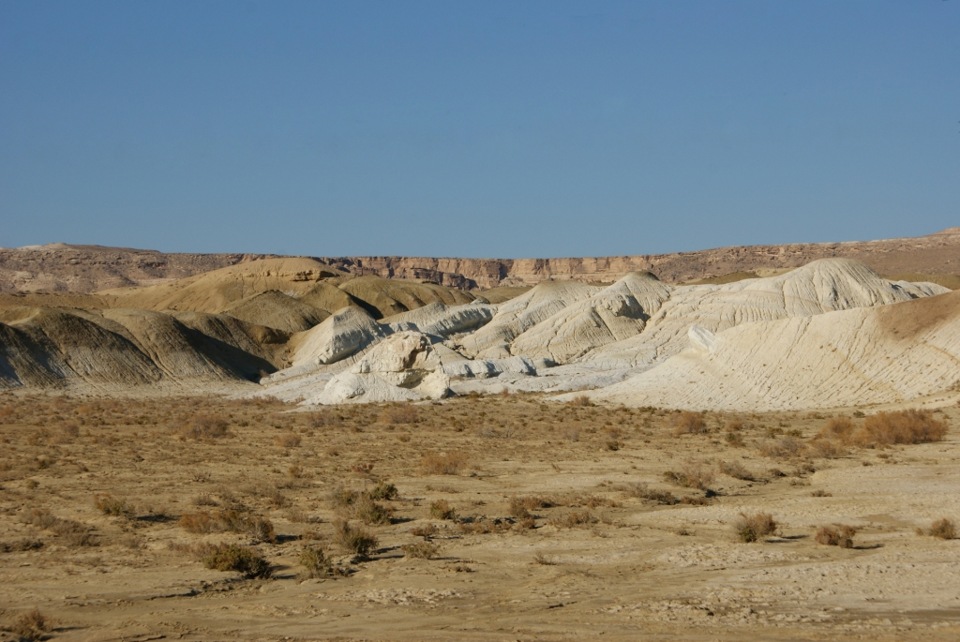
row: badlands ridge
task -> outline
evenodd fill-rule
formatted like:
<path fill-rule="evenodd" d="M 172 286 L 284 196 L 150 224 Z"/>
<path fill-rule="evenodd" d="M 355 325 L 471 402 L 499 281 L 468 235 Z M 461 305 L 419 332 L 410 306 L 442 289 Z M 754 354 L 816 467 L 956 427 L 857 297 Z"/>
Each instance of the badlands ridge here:
<path fill-rule="evenodd" d="M 210 389 L 240 396 L 272 396 L 309 405 L 383 401 L 439 399 L 454 394 L 537 391 L 568 399 L 583 395 L 598 402 L 683 409 L 797 410 L 909 403 L 952 404 L 960 395 L 960 294 L 932 282 L 885 278 L 862 262 L 848 258 L 821 258 L 786 272 L 725 282 L 692 284 L 671 283 L 647 271 L 590 273 L 586 279 L 545 279 L 531 287 L 466 290 L 429 282 L 356 273 L 340 262 L 321 259 L 219 255 L 197 266 L 232 260 L 233 264 L 179 278 L 142 279 L 142 285 L 85 292 L 79 285 L 68 292 L 36 292 L 37 279 L 20 269 L 21 291 L 0 295 L 0 388 L 50 388 L 102 393 Z M 902 247 L 928 247 L 948 270 L 957 255 L 946 240 L 959 236 L 951 230 Z M 928 266 L 911 263 L 895 253 L 884 258 L 903 273 L 934 273 Z M 740 278 L 753 265 L 729 263 Z M 750 247 L 726 253 L 751 255 Z M 51 284 L 68 282 L 62 277 L 46 279 Z"/>

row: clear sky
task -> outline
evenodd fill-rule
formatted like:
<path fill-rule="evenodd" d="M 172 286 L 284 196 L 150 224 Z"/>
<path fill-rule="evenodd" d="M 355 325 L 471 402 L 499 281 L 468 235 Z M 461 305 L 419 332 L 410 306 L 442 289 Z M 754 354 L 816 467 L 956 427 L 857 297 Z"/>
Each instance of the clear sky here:
<path fill-rule="evenodd" d="M 647 254 L 746 244 L 850 240 L 924 235 L 960 222 L 960 0 L 906 0 L 432 1 L 0 0 L 0 247 L 61 241 L 194 252 L 239 251 L 316 255 L 415 255 L 486 257 L 535 257 Z"/>

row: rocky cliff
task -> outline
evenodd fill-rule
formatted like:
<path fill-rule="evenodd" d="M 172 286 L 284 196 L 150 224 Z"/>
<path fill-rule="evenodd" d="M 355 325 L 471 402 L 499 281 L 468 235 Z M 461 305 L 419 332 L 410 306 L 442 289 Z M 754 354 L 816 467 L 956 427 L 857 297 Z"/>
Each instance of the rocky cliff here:
<path fill-rule="evenodd" d="M 390 278 L 422 279 L 461 288 L 531 285 L 550 279 L 572 279 L 610 283 L 631 272 L 651 271 L 664 281 L 679 282 L 718 277 L 732 273 L 791 269 L 823 258 L 847 258 L 856 260 L 887 276 L 914 274 L 943 276 L 960 274 L 960 228 L 950 228 L 939 233 L 922 237 L 856 242 L 729 247 L 682 253 L 584 258 L 476 259 L 416 257 L 330 257 L 322 259 L 332 265 L 353 273 L 372 274 Z"/>

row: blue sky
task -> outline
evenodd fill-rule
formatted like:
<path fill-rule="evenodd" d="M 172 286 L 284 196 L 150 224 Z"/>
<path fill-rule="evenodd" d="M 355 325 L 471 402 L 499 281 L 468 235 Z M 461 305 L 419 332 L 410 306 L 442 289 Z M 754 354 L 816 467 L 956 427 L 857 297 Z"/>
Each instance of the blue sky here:
<path fill-rule="evenodd" d="M 382 1 L 99 1 L 1 0 L 0 5 L 0 247 L 61 241 L 196 252 L 239 251 L 316 255 L 409 255 L 499 257 L 593 256 L 661 253 L 730 245 L 866 239 L 923 235 L 960 222 L 960 0 L 777 1 Z"/>

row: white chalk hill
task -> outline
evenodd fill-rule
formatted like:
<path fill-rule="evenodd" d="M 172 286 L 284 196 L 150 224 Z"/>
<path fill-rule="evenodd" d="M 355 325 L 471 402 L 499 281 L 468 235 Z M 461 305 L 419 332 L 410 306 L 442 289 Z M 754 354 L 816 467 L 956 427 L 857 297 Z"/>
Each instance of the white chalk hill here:
<path fill-rule="evenodd" d="M 456 306 L 437 303 L 377 321 L 358 308 L 346 308 L 291 340 L 293 366 L 266 379 L 269 394 L 312 403 L 331 403 L 438 398 L 453 390 L 578 390 L 604 386 L 594 396 L 623 403 L 685 407 L 746 407 L 770 409 L 835 405 L 848 401 L 829 368 L 844 370 L 821 355 L 822 366 L 800 362 L 799 357 L 817 352 L 803 342 L 829 335 L 833 322 L 840 333 L 850 319 L 870 318 L 874 309 L 949 292 L 937 285 L 887 281 L 854 260 L 821 260 L 785 274 L 720 285 L 670 286 L 647 274 L 633 272 L 608 287 L 571 282 L 546 282 L 499 306 L 477 303 Z M 761 395 L 750 387 L 754 371 L 759 385 L 778 367 L 833 391 L 829 394 L 794 392 Z M 912 389 L 865 381 L 859 385 L 873 403 L 914 396 L 943 384 L 943 377 Z M 855 371 L 872 343 L 866 339 L 862 353 L 847 357 Z M 761 342 L 773 342 L 769 353 L 756 352 Z M 708 379 L 713 371 L 724 372 L 720 384 Z M 720 368 L 726 362 L 737 364 L 734 370 Z M 938 339 L 944 348 L 949 354 L 949 341 Z M 748 374 L 737 381 L 736 368 Z M 673 394 L 673 386 L 688 393 Z"/>
<path fill-rule="evenodd" d="M 681 409 L 772 410 L 851 407 L 935 400 L 950 401 L 960 393 L 960 291 L 887 306 L 854 309 L 766 322 L 743 324 L 715 335 L 700 327 L 690 347 L 655 368 L 588 395 L 595 399 L 635 406 L 656 406 Z"/>

